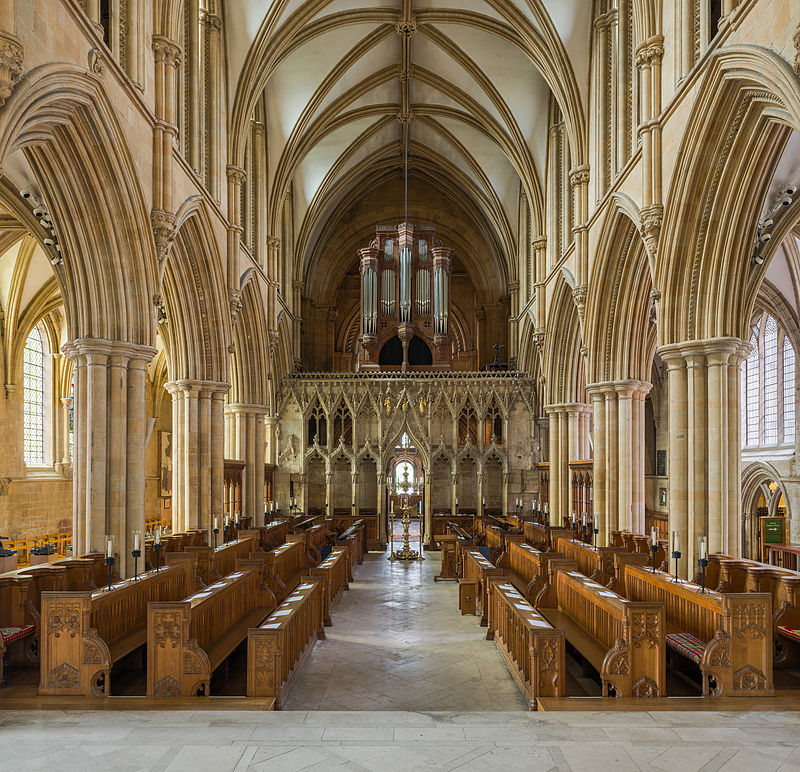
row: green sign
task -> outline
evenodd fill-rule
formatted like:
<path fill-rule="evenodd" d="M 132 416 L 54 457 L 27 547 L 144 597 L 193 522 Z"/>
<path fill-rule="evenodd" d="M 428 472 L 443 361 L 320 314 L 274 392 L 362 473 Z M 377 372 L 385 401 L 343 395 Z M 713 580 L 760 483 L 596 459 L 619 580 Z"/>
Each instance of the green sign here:
<path fill-rule="evenodd" d="M 762 517 L 762 542 L 765 544 L 781 544 L 784 540 L 784 518 L 780 517 Z"/>

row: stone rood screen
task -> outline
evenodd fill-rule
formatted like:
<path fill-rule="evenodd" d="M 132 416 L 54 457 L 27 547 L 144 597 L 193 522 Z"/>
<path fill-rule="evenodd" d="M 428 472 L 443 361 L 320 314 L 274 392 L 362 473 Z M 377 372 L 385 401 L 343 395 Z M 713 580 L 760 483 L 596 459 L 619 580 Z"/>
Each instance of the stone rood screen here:
<path fill-rule="evenodd" d="M 403 223 L 398 226 L 379 226 L 376 230 L 376 238 L 369 246 L 359 250 L 361 281 L 361 330 L 357 368 L 362 371 L 425 369 L 451 370 L 452 353 L 448 328 L 452 249 L 442 246 L 436 237 L 434 228 Z"/>

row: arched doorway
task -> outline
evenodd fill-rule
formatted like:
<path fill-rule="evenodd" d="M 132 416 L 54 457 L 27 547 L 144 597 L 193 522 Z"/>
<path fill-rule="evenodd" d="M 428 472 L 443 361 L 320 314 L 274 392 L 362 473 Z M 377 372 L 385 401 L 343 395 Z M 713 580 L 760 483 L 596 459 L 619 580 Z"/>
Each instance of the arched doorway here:
<path fill-rule="evenodd" d="M 753 560 L 765 560 L 767 556 L 761 532 L 761 516 L 785 517 L 784 534 L 788 540 L 790 514 L 787 496 L 776 470 L 764 463 L 756 463 L 751 465 L 742 473 L 742 555 Z"/>

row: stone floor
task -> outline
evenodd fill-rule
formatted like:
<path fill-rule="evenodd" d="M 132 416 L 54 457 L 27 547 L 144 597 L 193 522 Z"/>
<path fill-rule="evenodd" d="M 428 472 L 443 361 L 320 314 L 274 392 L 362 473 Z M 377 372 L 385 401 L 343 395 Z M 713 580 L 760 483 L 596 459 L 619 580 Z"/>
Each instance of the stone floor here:
<path fill-rule="evenodd" d="M 0 711 L 0 768 L 11 770 L 113 770 L 119 772 L 142 770 L 241 772 L 252 770 L 275 772 L 302 770 L 458 770 L 464 772 L 543 770 L 586 772 L 661 770 L 668 772 L 798 772 L 800 768 L 800 712 L 773 713 L 689 712 L 428 713 L 400 712 L 227 712 L 186 710 L 141 712 L 113 711 Z"/>
<path fill-rule="evenodd" d="M 350 591 L 343 593 L 333 613 L 333 626 L 326 629 L 326 639 L 317 643 L 293 687 L 284 706 L 288 710 L 354 710 L 499 711 L 525 710 L 525 703 L 494 644 L 485 640 L 485 631 L 474 616 L 461 616 L 458 611 L 457 584 L 452 581 L 434 583 L 433 578 L 440 570 L 439 553 L 428 553 L 422 562 L 389 562 L 384 554 L 370 553 L 355 571 Z"/>
<path fill-rule="evenodd" d="M 477 770 L 548 770 L 586 772 L 661 770 L 668 772 L 800 772 L 800 697 L 783 712 L 771 708 L 741 713 L 735 697 L 714 712 L 699 709 L 701 700 L 678 700 L 674 708 L 617 712 L 601 710 L 528 713 L 502 661 L 475 617 L 458 615 L 455 582 L 432 582 L 439 566 L 438 553 L 429 553 L 423 563 L 389 563 L 384 555 L 372 554 L 357 569 L 354 583 L 338 602 L 326 640 L 318 643 L 281 712 L 260 712 L 248 709 L 223 709 L 225 698 L 202 700 L 204 709 L 144 710 L 115 709 L 112 697 L 102 710 L 3 710 L 3 696 L 0 692 L 0 770 L 79 770 L 220 772 L 318 770 Z"/>

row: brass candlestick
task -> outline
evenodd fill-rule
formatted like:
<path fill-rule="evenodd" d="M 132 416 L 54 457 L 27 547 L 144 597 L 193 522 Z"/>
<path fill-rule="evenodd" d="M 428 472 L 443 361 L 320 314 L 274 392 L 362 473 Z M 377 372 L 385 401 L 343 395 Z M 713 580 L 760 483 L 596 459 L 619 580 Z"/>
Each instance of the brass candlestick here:
<path fill-rule="evenodd" d="M 401 508 L 401 522 L 403 526 L 403 544 L 402 548 L 391 552 L 389 560 L 393 561 L 398 560 L 417 560 L 421 558 L 421 553 L 410 548 L 410 527 L 412 507 L 408 504 L 408 496 L 403 496 L 403 504 Z M 393 520 L 392 522 L 392 533 L 393 531 Z"/>

